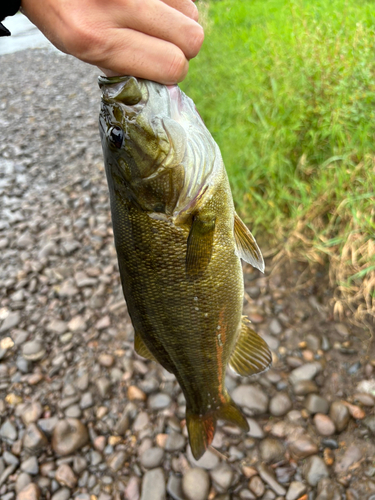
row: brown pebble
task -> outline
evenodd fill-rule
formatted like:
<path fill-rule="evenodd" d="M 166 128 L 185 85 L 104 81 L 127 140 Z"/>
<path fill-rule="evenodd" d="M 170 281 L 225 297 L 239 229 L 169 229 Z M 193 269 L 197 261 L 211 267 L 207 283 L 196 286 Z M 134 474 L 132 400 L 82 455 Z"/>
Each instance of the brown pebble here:
<path fill-rule="evenodd" d="M 290 451 L 294 458 L 299 459 L 305 458 L 312 455 L 318 453 L 318 448 L 316 444 L 312 441 L 310 437 L 306 436 L 301 436 L 292 442 L 288 446 Z"/>
<path fill-rule="evenodd" d="M 344 401 L 345 402 L 343 402 L 348 409 L 350 414 L 354 419 L 358 419 L 360 420 L 365 418 L 366 414 L 363 409 L 362 409 L 358 406 L 354 405 Z"/>
<path fill-rule="evenodd" d="M 242 468 L 242 472 L 243 474 L 246 478 L 250 478 L 258 474 L 257 470 L 255 468 L 248 466 L 243 466 Z"/>
<path fill-rule="evenodd" d="M 305 349 L 307 350 L 303 350 L 302 353 L 303 359 L 308 362 L 313 361 L 314 359 L 314 354 L 311 350 Z"/>
<path fill-rule="evenodd" d="M 330 436 L 334 434 L 335 432 L 335 425 L 331 419 L 331 418 L 326 415 L 319 413 L 317 413 L 314 417 L 314 423 L 319 434 L 323 436 Z"/>
<path fill-rule="evenodd" d="M 106 445 L 106 437 L 104 436 L 99 436 L 95 438 L 93 444 L 95 449 L 96 449 L 99 451 L 103 451 Z"/>
<path fill-rule="evenodd" d="M 375 405 L 375 399 L 371 394 L 363 393 L 355 393 L 353 397 L 355 401 L 357 401 L 361 403 L 362 405 L 366 406 L 371 407 Z"/>
<path fill-rule="evenodd" d="M 128 389 L 128 399 L 131 401 L 136 400 L 145 401 L 147 398 L 146 394 L 140 389 L 136 386 L 131 385 Z"/>
<path fill-rule="evenodd" d="M 105 367 L 111 367 L 114 363 L 114 359 L 111 355 L 103 353 L 103 354 L 100 355 L 98 359 L 100 365 L 104 366 Z"/>
<path fill-rule="evenodd" d="M 257 313 L 249 313 L 248 316 L 251 322 L 257 324 L 262 323 L 264 321 L 264 317 L 261 315 Z"/>
<path fill-rule="evenodd" d="M 56 453 L 63 456 L 68 455 L 81 448 L 87 443 L 89 437 L 86 426 L 82 422 L 77 419 L 69 418 L 64 420 L 59 421 L 53 431 L 52 443 L 52 447 Z"/>
<path fill-rule="evenodd" d="M 34 483 L 29 483 L 22 491 L 17 494 L 16 500 L 39 500 L 40 496 L 40 490 L 38 486 Z"/>
<path fill-rule="evenodd" d="M 60 483 L 61 485 L 66 486 L 69 488 L 74 488 L 77 483 L 77 479 L 73 471 L 68 464 L 61 464 L 56 471 L 55 476 L 56 481 Z"/>
<path fill-rule="evenodd" d="M 331 448 L 326 448 L 323 450 L 323 454 L 324 462 L 325 462 L 327 466 L 331 466 L 334 462 L 334 455 L 333 450 L 329 449 Z"/>
<path fill-rule="evenodd" d="M 41 380 L 42 382 L 43 377 L 41 373 L 34 373 L 27 377 L 27 383 L 30 385 L 37 385 Z"/>
<path fill-rule="evenodd" d="M 263 482 L 259 476 L 255 476 L 250 479 L 248 487 L 254 493 L 257 498 L 262 497 L 265 491 L 265 486 Z"/>
<path fill-rule="evenodd" d="M 168 434 L 157 434 L 156 438 L 155 439 L 157 446 L 158 446 L 164 449 L 166 445 L 167 437 L 168 439 Z"/>

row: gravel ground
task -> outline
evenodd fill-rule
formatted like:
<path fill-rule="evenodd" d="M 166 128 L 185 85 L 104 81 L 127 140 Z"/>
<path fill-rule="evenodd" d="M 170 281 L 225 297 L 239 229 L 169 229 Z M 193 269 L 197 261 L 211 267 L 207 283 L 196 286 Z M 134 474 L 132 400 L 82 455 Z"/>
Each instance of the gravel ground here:
<path fill-rule="evenodd" d="M 249 418 L 250 432 L 245 436 L 231 425 L 219 425 L 213 448 L 195 463 L 187 444 L 184 398 L 173 376 L 152 362 L 140 358 L 133 350 L 133 331 L 122 296 L 113 241 L 108 198 L 97 125 L 99 94 L 96 82 L 97 71 L 69 57 L 45 50 L 32 50 L 0 57 L 1 72 L 0 91 L 0 254 L 0 496 L 2 500 L 66 499 L 191 500 L 221 499 L 308 500 L 375 499 L 375 358 L 363 333 L 333 320 L 324 294 L 290 292 L 282 275 L 263 276 L 247 267 L 245 271 L 246 299 L 244 309 L 274 352 L 274 366 L 267 374 L 247 380 L 228 372 L 227 385 L 233 397 Z"/>

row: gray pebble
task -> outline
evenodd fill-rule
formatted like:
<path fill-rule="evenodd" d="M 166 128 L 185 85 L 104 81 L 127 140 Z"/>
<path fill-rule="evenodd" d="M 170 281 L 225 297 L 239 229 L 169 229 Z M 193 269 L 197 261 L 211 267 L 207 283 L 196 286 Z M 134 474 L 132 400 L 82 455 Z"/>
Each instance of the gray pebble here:
<path fill-rule="evenodd" d="M 308 411 L 312 414 L 320 413 L 327 414 L 330 406 L 328 401 L 320 396 L 316 394 L 309 394 L 306 399 L 305 402 L 305 406 Z"/>
<path fill-rule="evenodd" d="M 286 495 L 286 500 L 296 500 L 302 496 L 306 491 L 306 485 L 299 481 L 293 481 L 290 485 L 288 491 Z"/>
<path fill-rule="evenodd" d="M 16 365 L 18 369 L 19 370 L 23 373 L 29 373 L 31 369 L 31 362 L 27 360 L 22 357 L 18 357 L 16 361 Z"/>
<path fill-rule="evenodd" d="M 24 472 L 21 472 L 18 476 L 16 480 L 16 483 L 15 488 L 17 493 L 21 491 L 30 483 L 32 482 L 32 479 L 30 475 Z"/>
<path fill-rule="evenodd" d="M 164 472 L 162 468 L 157 468 L 147 471 L 143 477 L 142 483 L 142 487 L 141 500 L 165 500 L 166 496 L 166 488 L 165 481 Z M 197 498 L 193 500 L 198 500 Z"/>
<path fill-rule="evenodd" d="M 273 319 L 272 319 L 269 325 L 269 329 L 272 334 L 275 335 L 279 335 L 282 331 L 282 327 L 279 321 L 275 318 Z"/>
<path fill-rule="evenodd" d="M 167 492 L 173 499 L 174 500 L 185 500 L 182 489 L 182 478 L 179 477 L 173 474 L 172 473 L 169 477 L 167 485 Z"/>
<path fill-rule="evenodd" d="M 16 440 L 18 435 L 16 428 L 10 420 L 6 420 L 2 425 L 0 428 L 0 437 L 5 441 L 7 442 Z"/>
<path fill-rule="evenodd" d="M 67 408 L 66 409 L 64 413 L 67 418 L 79 418 L 82 414 L 80 407 L 76 404 L 72 405 Z"/>
<path fill-rule="evenodd" d="M 93 397 L 91 392 L 85 392 L 82 396 L 80 400 L 80 406 L 82 409 L 86 409 L 92 407 L 94 403 Z"/>
<path fill-rule="evenodd" d="M 255 419 L 247 418 L 247 420 L 250 429 L 247 435 L 254 438 L 261 439 L 265 436 L 264 432 L 262 428 L 259 424 Z"/>
<path fill-rule="evenodd" d="M 351 466 L 360 460 L 363 456 L 363 452 L 357 445 L 351 444 L 346 450 L 343 456 L 336 462 L 334 469 L 337 475 L 346 473 Z"/>
<path fill-rule="evenodd" d="M 299 395 L 306 395 L 312 393 L 318 393 L 319 389 L 316 383 L 312 380 L 303 380 L 298 382 L 293 386 L 293 390 L 294 394 Z"/>
<path fill-rule="evenodd" d="M 75 473 L 80 474 L 87 468 L 87 462 L 85 458 L 79 456 L 75 456 L 74 458 L 73 465 L 73 470 Z"/>
<path fill-rule="evenodd" d="M 60 489 L 56 492 L 55 492 L 51 498 L 51 500 L 69 500 L 71 495 L 70 494 L 70 490 L 67 488 L 63 488 L 61 489 Z"/>
<path fill-rule="evenodd" d="M 133 425 L 133 431 L 138 432 L 148 427 L 149 423 L 149 417 L 147 413 L 145 412 L 140 412 L 135 419 Z"/>
<path fill-rule="evenodd" d="M 369 429 L 374 436 L 375 436 L 375 417 L 374 415 L 370 415 L 363 420 L 363 424 Z"/>
<path fill-rule="evenodd" d="M 216 490 L 223 493 L 227 491 L 231 485 L 234 477 L 234 473 L 232 468 L 225 462 L 221 462 L 219 465 L 210 471 L 211 478 L 213 482 L 214 486 Z"/>
<path fill-rule="evenodd" d="M 124 415 L 123 415 L 117 423 L 115 429 L 115 431 L 118 435 L 123 436 L 124 436 L 127 430 L 129 429 L 130 425 L 130 420 L 128 415 L 126 414 Z"/>
<path fill-rule="evenodd" d="M 264 480 L 262 481 L 266 482 L 275 493 L 280 496 L 285 496 L 286 492 L 285 488 L 278 483 L 276 479 L 272 469 L 263 464 L 259 465 L 258 470 L 260 477 Z"/>
<path fill-rule="evenodd" d="M 345 430 L 350 420 L 350 414 L 347 406 L 340 402 L 336 401 L 331 404 L 329 415 L 335 425 L 337 432 L 341 432 Z"/>
<path fill-rule="evenodd" d="M 303 472 L 306 480 L 310 486 L 316 486 L 320 480 L 326 477 L 329 477 L 329 473 L 327 467 L 322 458 L 316 455 L 315 455 L 308 458 L 305 463 Z"/>
<path fill-rule="evenodd" d="M 180 433 L 172 431 L 168 436 L 165 447 L 165 450 L 171 452 L 178 451 L 182 450 L 185 446 L 186 442 L 185 437 Z"/>
<path fill-rule="evenodd" d="M 284 457 L 285 450 L 283 444 L 278 440 L 274 438 L 267 438 L 260 442 L 260 453 L 263 461 L 271 463 L 281 461 Z"/>
<path fill-rule="evenodd" d="M 43 419 L 39 419 L 37 422 L 38 427 L 48 436 L 52 435 L 53 431 L 56 426 L 58 422 L 58 417 L 55 416 L 53 417 Z"/>
<path fill-rule="evenodd" d="M 21 463 L 21 469 L 22 471 L 32 475 L 37 475 L 39 471 L 39 467 L 37 458 L 35 456 L 31 456 L 31 457 L 25 460 Z"/>
<path fill-rule="evenodd" d="M 184 493 L 187 500 L 207 500 L 209 492 L 210 485 L 210 481 L 208 473 L 204 469 L 200 468 L 193 468 L 184 473 L 182 481 L 182 489 Z"/>
<path fill-rule="evenodd" d="M 8 331 L 14 328 L 19 324 L 21 320 L 21 316 L 19 312 L 17 311 L 13 311 L 8 314 L 8 315 L 4 320 L 0 328 L 0 333 L 3 333 Z"/>
<path fill-rule="evenodd" d="M 43 408 L 41 404 L 38 402 L 33 402 L 25 407 L 21 415 L 21 417 L 23 421 L 26 426 L 32 423 L 34 423 L 39 419 L 43 412 Z"/>
<path fill-rule="evenodd" d="M 259 476 L 254 476 L 250 479 L 249 484 L 249 488 L 254 494 L 257 498 L 262 497 L 264 494 L 265 490 L 265 486 L 262 480 Z"/>
<path fill-rule="evenodd" d="M 307 363 L 299 367 L 294 369 L 289 376 L 290 381 L 294 386 L 298 382 L 305 380 L 313 380 L 317 374 L 321 371 L 321 364 L 317 362 L 313 362 L 311 363 Z"/>
<path fill-rule="evenodd" d="M 279 417 L 285 415 L 292 407 L 292 403 L 289 397 L 286 393 L 277 393 L 271 400 L 269 406 L 269 410 L 272 415 L 275 416 Z"/>
<path fill-rule="evenodd" d="M 151 447 L 153 448 L 146 449 L 142 454 L 140 460 L 143 467 L 147 469 L 153 469 L 153 468 L 161 466 L 163 462 L 164 456 L 164 451 L 162 448 L 156 447 Z"/>
<path fill-rule="evenodd" d="M 16 456 L 11 453 L 7 451 L 5 451 L 2 456 L 2 457 L 7 465 L 17 465 L 19 464 L 19 460 Z"/>
<path fill-rule="evenodd" d="M 171 398 L 169 394 L 161 393 L 156 393 L 158 394 L 151 395 L 148 399 L 148 407 L 153 410 L 159 410 L 164 409 L 170 406 L 171 402 Z"/>
<path fill-rule="evenodd" d="M 111 470 L 115 472 L 118 472 L 123 466 L 128 457 L 127 453 L 123 451 L 118 451 L 112 455 L 108 461 L 108 464 Z"/>
<path fill-rule="evenodd" d="M 25 343 L 22 348 L 22 356 L 27 360 L 32 361 L 36 361 L 42 359 L 46 352 L 44 348 L 42 343 L 36 340 L 32 340 Z"/>
<path fill-rule="evenodd" d="M 215 468 L 219 464 L 219 460 L 218 456 L 209 449 L 207 450 L 199 460 L 195 460 L 192 454 L 191 449 L 189 444 L 187 450 L 187 457 L 190 463 L 193 467 L 202 468 L 207 470 L 211 470 Z"/>
<path fill-rule="evenodd" d="M 32 452 L 37 452 L 44 448 L 48 443 L 47 439 L 43 432 L 39 429 L 35 423 L 33 423 L 28 425 L 23 436 L 23 444 L 26 449 Z"/>
<path fill-rule="evenodd" d="M 235 403 L 244 408 L 249 410 L 253 414 L 262 414 L 267 412 L 268 408 L 268 397 L 262 390 L 257 387 L 253 385 L 239 385 L 232 393 L 232 397 Z"/>
<path fill-rule="evenodd" d="M 96 382 L 96 385 L 100 395 L 103 399 L 109 397 L 111 389 L 111 381 L 104 377 L 100 377 Z"/>
<path fill-rule="evenodd" d="M 323 478 L 318 484 L 317 490 L 318 496 L 317 494 L 316 500 L 341 500 L 341 495 L 339 486 L 333 481 L 329 478 Z"/>
<path fill-rule="evenodd" d="M 93 466 L 95 466 L 102 462 L 103 459 L 101 454 L 97 451 L 91 449 L 90 452 L 90 464 Z"/>

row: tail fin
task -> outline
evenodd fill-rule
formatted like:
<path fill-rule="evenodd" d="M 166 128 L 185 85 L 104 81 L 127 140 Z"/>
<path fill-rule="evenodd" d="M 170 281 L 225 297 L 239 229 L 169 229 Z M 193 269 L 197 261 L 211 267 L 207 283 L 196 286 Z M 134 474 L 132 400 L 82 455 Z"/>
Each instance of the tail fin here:
<path fill-rule="evenodd" d="M 248 422 L 240 410 L 228 396 L 228 401 L 222 405 L 216 410 L 208 412 L 202 415 L 192 414 L 188 409 L 186 415 L 189 438 L 192 453 L 195 459 L 199 460 L 213 440 L 216 428 L 217 420 L 221 419 L 239 426 L 243 431 L 247 432 L 249 429 Z"/>

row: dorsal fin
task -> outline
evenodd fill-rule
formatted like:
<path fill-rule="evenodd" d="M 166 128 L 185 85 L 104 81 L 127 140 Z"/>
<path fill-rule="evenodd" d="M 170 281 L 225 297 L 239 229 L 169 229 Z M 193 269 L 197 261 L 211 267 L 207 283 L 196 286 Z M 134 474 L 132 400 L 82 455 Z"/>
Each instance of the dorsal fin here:
<path fill-rule="evenodd" d="M 242 376 L 249 376 L 260 373 L 266 370 L 270 367 L 272 360 L 272 355 L 266 342 L 253 330 L 249 326 L 249 320 L 243 316 L 241 324 L 241 330 L 233 352 L 229 361 L 231 368 L 237 373 Z"/>
<path fill-rule="evenodd" d="M 193 221 L 187 241 L 186 266 L 187 275 L 191 278 L 197 278 L 201 276 L 207 267 L 211 259 L 213 246 L 213 242 L 215 227 L 215 217 L 212 215 L 203 216 L 197 215 L 193 217 Z"/>
<path fill-rule="evenodd" d="M 248 263 L 262 272 L 264 272 L 264 261 L 260 250 L 257 244 L 255 239 L 247 227 L 235 212 L 234 223 L 234 235 L 236 243 L 237 251 L 238 256 Z"/>

